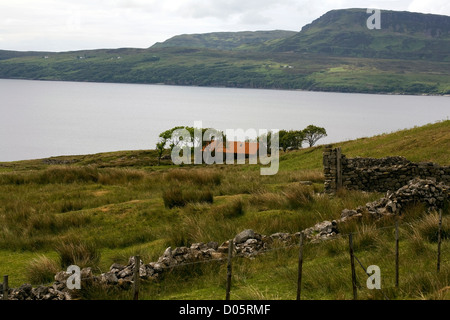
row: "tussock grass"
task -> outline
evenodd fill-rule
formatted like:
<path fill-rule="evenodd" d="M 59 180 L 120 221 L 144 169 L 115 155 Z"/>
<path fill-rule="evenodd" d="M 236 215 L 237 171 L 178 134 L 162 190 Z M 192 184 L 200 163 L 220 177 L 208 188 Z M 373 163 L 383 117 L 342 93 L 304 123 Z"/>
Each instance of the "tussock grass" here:
<path fill-rule="evenodd" d="M 434 243 L 438 241 L 439 223 L 439 214 L 435 212 L 431 214 L 426 215 L 422 220 L 417 222 L 416 227 L 418 232 L 422 238 L 430 242 Z M 450 221 L 449 217 L 443 217 L 442 221 L 441 240 L 445 240 L 450 238 Z"/>
<path fill-rule="evenodd" d="M 314 190 L 310 187 L 299 184 L 295 184 L 293 185 L 289 185 L 283 193 L 287 200 L 288 204 L 291 209 L 295 209 L 303 207 L 308 205 L 314 201 Z"/>
<path fill-rule="evenodd" d="M 261 210 L 282 209 L 291 209 L 293 210 L 311 205 L 315 198 L 314 195 L 315 190 L 314 187 L 303 185 L 299 183 L 292 183 L 284 187 L 283 187 L 281 191 L 273 192 L 266 190 L 257 191 L 252 193 L 250 199 L 250 204 Z"/>
<path fill-rule="evenodd" d="M 445 264 L 438 275 L 435 271 L 435 249 L 428 240 L 424 240 L 424 251 L 418 256 L 413 245 L 405 235 L 410 233 L 410 226 L 403 223 L 401 228 L 400 281 L 400 290 L 394 287 L 394 238 L 391 231 L 377 228 L 375 223 L 371 224 L 367 221 L 362 225 L 356 225 L 355 243 L 356 255 L 366 267 L 373 264 L 380 266 L 382 273 L 382 290 L 391 299 L 446 299 L 450 274 L 450 268 Z M 270 251 L 253 259 L 234 258 L 233 263 L 232 299 L 295 299 L 297 274 L 298 247 L 285 248 L 279 244 Z M 350 261 L 348 249 L 348 240 L 345 236 L 319 243 L 306 243 L 304 252 L 302 299 L 330 299 L 343 300 L 352 298 Z M 223 299 L 225 293 L 226 263 L 214 262 L 174 269 L 166 274 L 160 281 L 144 284 L 141 288 L 141 298 L 146 299 Z M 199 238 L 204 235 L 213 233 L 218 237 L 218 232 L 206 227 L 213 222 L 214 215 L 209 204 L 191 204 L 184 208 L 186 219 L 182 221 L 187 224 L 192 236 Z M 369 290 L 365 287 L 367 276 L 358 264 L 356 268 L 358 287 L 358 298 L 364 300 L 383 300 L 382 292 Z M 130 292 L 114 292 L 109 289 L 90 289 L 83 298 L 130 299 Z M 227 228 L 234 227 L 230 223 Z"/>
<path fill-rule="evenodd" d="M 139 255 L 144 262 L 147 263 L 153 261 L 157 261 L 158 259 L 167 247 L 164 240 L 160 239 L 142 244 L 131 246 L 126 247 L 120 250 L 110 250 L 102 253 L 102 262 L 99 266 L 104 270 L 108 270 L 112 263 L 118 263 L 123 265 L 127 265 L 130 257 L 134 256 Z"/>
<path fill-rule="evenodd" d="M 211 190 L 192 188 L 188 188 L 180 186 L 173 186 L 164 190 L 162 196 L 164 203 L 167 208 L 171 209 L 175 207 L 183 207 L 190 203 L 199 203 L 204 202 L 209 203 L 213 203 L 214 199 L 213 192 L 212 194 Z"/>
<path fill-rule="evenodd" d="M 222 178 L 222 174 L 216 170 L 210 169 L 201 169 L 203 170 L 195 169 L 173 169 L 164 174 L 165 180 L 169 182 L 182 182 L 190 184 L 203 185 L 220 185 Z"/>
<path fill-rule="evenodd" d="M 269 176 L 261 176 L 258 166 L 240 165 L 229 165 L 227 166 L 221 166 L 216 169 L 222 173 L 223 177 L 221 184 L 215 188 L 215 194 L 220 195 L 235 195 L 240 194 L 247 195 L 265 191 L 273 184 L 279 181 L 277 175 L 268 177 Z"/>
<path fill-rule="evenodd" d="M 263 211 L 274 209 L 278 209 L 287 207 L 288 201 L 286 197 L 279 193 L 269 192 L 259 192 L 251 195 L 249 202 L 252 205 Z"/>
<path fill-rule="evenodd" d="M 450 269 L 447 265 L 442 267 L 438 275 L 435 270 L 428 270 L 420 272 L 412 272 L 409 274 L 405 275 L 404 283 L 403 287 L 407 294 L 415 299 L 426 300 L 435 300 L 448 299 L 443 288 L 446 288 L 450 282 Z"/>
<path fill-rule="evenodd" d="M 139 170 L 110 168 L 100 169 L 95 166 L 86 166 L 82 167 L 76 166 L 52 166 L 48 168 L 40 171 L 28 173 L 7 173 L 0 175 L 0 184 L 6 185 L 10 184 L 15 185 L 29 184 L 33 183 L 42 185 L 53 184 L 87 183 L 114 184 L 125 184 L 131 182 L 141 181 L 145 178 L 145 174 Z"/>
<path fill-rule="evenodd" d="M 30 283 L 34 285 L 39 285 L 51 283 L 54 281 L 55 274 L 60 271 L 58 263 L 44 255 L 39 255 L 38 257 L 33 259 L 29 264 L 27 270 L 27 278 Z"/>
<path fill-rule="evenodd" d="M 193 243 L 202 242 L 206 243 L 210 241 L 216 241 L 221 242 L 234 237 L 237 233 L 241 231 L 238 222 L 228 219 L 224 219 L 223 215 L 206 206 L 200 206 L 196 204 L 190 204 L 187 212 L 184 212 L 180 219 L 178 226 L 174 228 L 168 225 L 165 231 L 168 246 L 189 246 Z"/>
<path fill-rule="evenodd" d="M 241 197 L 237 197 L 239 198 L 235 198 L 230 201 L 218 206 L 214 209 L 217 214 L 223 216 L 224 219 L 230 219 L 234 218 L 239 217 L 245 214 L 245 207 L 246 205 L 244 201 Z"/>
<path fill-rule="evenodd" d="M 81 241 L 80 239 L 68 239 L 62 241 L 56 245 L 55 249 L 59 256 L 60 261 L 60 266 L 64 269 L 71 265 L 76 265 L 81 268 L 90 267 L 96 268 L 100 260 L 100 253 L 94 243 L 90 242 Z"/>
<path fill-rule="evenodd" d="M 425 256 L 428 252 L 429 247 L 427 243 L 420 232 L 416 229 L 413 228 L 409 233 L 408 236 L 408 245 L 410 246 L 411 250 L 415 255 L 420 256 Z"/>
<path fill-rule="evenodd" d="M 354 245 L 356 250 L 371 250 L 377 248 L 381 241 L 380 238 L 379 233 L 375 224 L 368 225 L 364 224 L 359 224 L 356 230 L 357 231 L 354 241 Z"/>
<path fill-rule="evenodd" d="M 324 181 L 324 175 L 323 170 L 300 170 L 302 171 L 286 172 L 280 172 L 283 177 L 287 174 L 287 180 L 288 182 L 292 182 L 309 181 L 317 183 L 323 183 Z"/>
<path fill-rule="evenodd" d="M 12 286 L 20 286 L 25 280 L 21 272 L 29 263 L 15 257 L 35 258 L 37 254 L 53 255 L 48 250 L 58 247 L 66 262 L 94 266 L 107 271 L 112 262 L 126 263 L 131 255 L 140 254 L 146 263 L 157 260 L 166 247 L 189 245 L 195 242 L 227 241 L 246 228 L 267 235 L 277 232 L 295 233 L 325 220 L 339 219 L 342 209 L 352 209 L 380 198 L 383 194 L 343 190 L 333 197 L 323 194 L 322 146 L 282 154 L 279 173 L 274 176 L 261 176 L 258 166 L 164 166 L 152 167 L 145 163 L 152 154 L 136 152 L 124 152 L 82 157 L 73 165 L 44 165 L 42 161 L 31 161 L 0 165 L 0 255 L 0 269 L 9 270 Z M 400 215 L 401 289 L 397 290 L 393 287 L 394 228 L 378 229 L 395 225 L 395 218 L 375 222 L 367 218 L 339 227 L 342 233 L 354 232 L 355 252 L 365 265 L 376 264 L 381 267 L 384 290 L 392 299 L 439 299 L 446 296 L 448 280 L 447 262 L 443 263 L 441 275 L 435 275 L 436 245 L 435 238 L 437 227 L 436 214 L 427 215 L 422 206 L 411 206 Z M 236 259 L 233 280 L 233 298 L 252 299 L 295 299 L 298 249 L 294 248 L 271 251 L 252 260 Z M 348 245 L 348 237 L 340 237 L 318 244 L 309 244 L 305 247 L 304 284 L 304 299 L 351 299 L 351 290 Z M 448 164 L 447 140 L 449 121 L 422 128 L 339 144 L 347 156 L 377 157 L 395 154 L 414 157 L 410 160 L 437 160 L 441 164 Z M 206 264 L 169 273 L 157 282 L 142 286 L 142 299 L 224 299 L 226 264 Z M 131 293 L 99 288 L 83 298 L 130 299 Z M 359 269 L 360 299 L 383 299 L 380 295 L 364 288 L 366 275 Z M 444 228 L 443 257 L 445 262 L 448 249 L 448 206 L 444 211 Z M 45 279 L 46 261 L 35 262 L 42 265 L 41 271 L 36 271 L 35 277 Z M 425 141 L 419 148 L 413 142 L 419 137 Z M 313 181 L 313 186 L 302 185 L 300 181 Z M 435 137 L 441 137 L 438 147 L 435 142 Z"/>
<path fill-rule="evenodd" d="M 45 213 L 33 211 L 33 208 L 25 207 L 17 211 L 11 211 L 7 214 L 0 217 L 3 224 L 3 231 L 0 237 L 0 247 L 4 248 L 21 250 L 30 249 L 37 249 L 42 248 L 53 242 L 52 238 L 65 231 L 74 228 L 79 228 L 87 225 L 91 222 L 91 218 L 87 215 L 82 213 L 77 213 L 62 215 L 58 215 L 54 213 Z"/>

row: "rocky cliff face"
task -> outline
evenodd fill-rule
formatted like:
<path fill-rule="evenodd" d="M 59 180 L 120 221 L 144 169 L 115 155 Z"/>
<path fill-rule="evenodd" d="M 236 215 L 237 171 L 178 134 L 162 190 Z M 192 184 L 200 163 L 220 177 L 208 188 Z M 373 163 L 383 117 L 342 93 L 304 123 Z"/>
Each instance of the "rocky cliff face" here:
<path fill-rule="evenodd" d="M 274 45 L 271 49 L 277 52 L 295 51 L 296 52 L 329 54 L 337 56 L 366 57 L 365 58 L 419 59 L 444 60 L 450 56 L 450 16 L 381 10 L 381 30 L 368 30 L 367 25 L 367 19 L 372 15 L 367 13 L 367 9 L 345 9 L 343 10 L 333 10 L 329 12 L 302 28 L 301 32 Z"/>

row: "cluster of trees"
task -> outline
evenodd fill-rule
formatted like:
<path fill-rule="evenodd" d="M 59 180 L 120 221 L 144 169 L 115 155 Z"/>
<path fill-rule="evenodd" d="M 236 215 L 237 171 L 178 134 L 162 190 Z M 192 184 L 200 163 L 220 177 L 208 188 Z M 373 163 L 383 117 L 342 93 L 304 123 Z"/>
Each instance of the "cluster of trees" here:
<path fill-rule="evenodd" d="M 160 134 L 156 147 L 158 158 L 158 166 L 160 163 L 161 159 L 164 152 L 167 148 L 171 151 L 177 146 L 181 145 L 185 143 L 191 146 L 200 146 L 204 147 L 212 138 L 217 140 L 220 136 L 224 142 L 226 139 L 225 133 L 219 130 L 211 128 L 202 128 L 202 138 L 204 139 L 199 140 L 199 137 L 195 137 L 195 128 L 186 126 L 178 126 L 171 129 L 165 131 Z M 183 135 L 180 135 L 179 129 L 184 129 L 188 131 L 190 136 L 190 141 L 185 141 Z M 206 132 L 208 134 L 205 136 Z"/>
<path fill-rule="evenodd" d="M 314 125 L 309 125 L 303 130 L 279 130 L 279 144 L 280 148 L 284 151 L 290 150 L 301 149 L 304 142 L 308 143 L 309 147 L 313 147 L 317 142 L 319 140 L 327 136 L 326 128 L 319 127 Z M 258 137 L 258 141 L 264 141 L 267 136 L 267 148 L 270 149 L 270 144 L 272 132 L 269 131 L 267 134 Z"/>
<path fill-rule="evenodd" d="M 195 128 L 186 126 L 178 126 L 160 133 L 156 147 L 158 158 L 158 165 L 159 165 L 163 154 L 166 149 L 170 149 L 171 152 L 175 147 L 183 144 L 187 144 L 194 147 L 200 145 L 203 147 L 210 141 L 221 137 L 224 142 L 226 141 L 226 134 L 222 131 L 211 128 L 202 128 L 202 137 L 200 138 L 195 136 Z M 325 129 L 314 125 L 310 125 L 303 130 L 279 130 L 279 147 L 284 151 L 298 149 L 302 148 L 304 142 L 307 142 L 310 148 L 317 143 L 317 141 L 328 135 Z M 257 138 L 257 142 L 261 141 L 265 141 L 268 150 L 271 150 L 271 135 L 274 134 L 270 131 L 266 134 L 262 135 Z M 189 141 L 185 141 L 183 135 L 180 135 L 179 129 L 186 129 L 190 136 Z M 205 136 L 206 132 L 208 136 Z"/>

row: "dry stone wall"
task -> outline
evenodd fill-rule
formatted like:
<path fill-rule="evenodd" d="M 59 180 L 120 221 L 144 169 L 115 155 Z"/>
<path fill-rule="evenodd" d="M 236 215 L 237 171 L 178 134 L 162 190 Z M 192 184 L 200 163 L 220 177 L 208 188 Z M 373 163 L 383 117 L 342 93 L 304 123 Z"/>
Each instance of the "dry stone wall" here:
<path fill-rule="evenodd" d="M 448 185 L 450 184 L 450 166 L 441 166 L 437 164 L 429 162 L 415 163 L 408 160 L 406 158 L 397 156 L 378 159 L 374 158 L 348 158 L 342 154 L 340 147 L 333 149 L 331 145 L 327 145 L 324 150 L 323 156 L 323 160 L 325 179 L 325 191 L 330 194 L 334 193 L 340 188 L 373 192 L 386 192 L 390 190 L 396 190 L 405 185 L 411 180 L 415 178 L 433 180 L 437 182 L 442 182 Z"/>
<path fill-rule="evenodd" d="M 378 220 L 390 215 L 401 215 L 404 208 L 413 203 L 423 203 L 430 210 L 443 209 L 450 199 L 450 186 L 442 183 L 437 183 L 433 180 L 414 179 L 394 192 L 388 191 L 385 197 L 354 209 L 345 209 L 341 212 L 340 219 L 331 221 L 322 221 L 309 228 L 296 233 L 276 233 L 268 236 L 257 233 L 250 229 L 244 230 L 233 238 L 234 250 L 233 255 L 251 258 L 273 248 L 274 244 L 289 245 L 297 244 L 302 233 L 309 242 L 318 242 L 332 238 L 339 234 L 340 226 L 349 221 L 367 216 Z M 195 243 L 188 247 L 167 248 L 157 261 L 146 264 L 141 260 L 139 264 L 139 275 L 141 280 L 156 280 L 166 271 L 178 266 L 206 261 L 226 259 L 230 241 L 225 241 L 220 246 L 218 242 Z M 66 283 L 71 274 L 62 270 L 55 275 L 55 282 L 50 286 L 41 286 L 34 288 L 29 284 L 25 284 L 15 289 L 9 289 L 8 294 L 10 300 L 68 300 L 76 298 L 77 293 L 68 289 Z M 82 287 L 93 284 L 98 284 L 104 286 L 116 286 L 121 289 L 130 289 L 133 284 L 136 261 L 134 257 L 130 257 L 127 266 L 115 263 L 110 267 L 109 271 L 98 276 L 94 275 L 91 268 L 86 268 L 81 270 Z M 0 283 L 0 293 L 4 291 Z"/>

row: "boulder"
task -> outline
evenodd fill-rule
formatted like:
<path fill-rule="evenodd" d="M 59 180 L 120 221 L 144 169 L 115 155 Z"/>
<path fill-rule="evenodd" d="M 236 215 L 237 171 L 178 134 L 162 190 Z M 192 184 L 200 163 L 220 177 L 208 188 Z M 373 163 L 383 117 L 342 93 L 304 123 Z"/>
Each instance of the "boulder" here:
<path fill-rule="evenodd" d="M 67 280 L 71 275 L 72 274 L 65 272 L 67 271 L 61 271 L 56 274 L 54 279 L 55 279 L 56 282 L 65 283 L 67 282 Z"/>
<path fill-rule="evenodd" d="M 133 273 L 133 266 L 127 266 L 127 267 L 118 273 L 117 276 L 120 280 L 121 279 L 132 277 Z"/>
<path fill-rule="evenodd" d="M 165 251 L 163 255 L 158 259 L 157 263 L 161 264 L 167 267 L 172 267 L 176 265 L 178 263 L 176 259 L 175 260 L 172 254 L 172 250 L 171 247 L 168 247 Z"/>
<path fill-rule="evenodd" d="M 110 268 L 110 272 L 114 273 L 118 273 L 120 271 L 126 268 L 126 266 L 116 263 L 112 264 Z"/>
<path fill-rule="evenodd" d="M 226 258 L 228 256 L 224 253 L 218 252 L 214 252 L 212 253 L 211 254 L 211 259 L 217 260 L 221 260 Z"/>
<path fill-rule="evenodd" d="M 107 272 L 109 273 L 103 273 L 101 276 L 101 282 L 106 284 L 109 285 L 114 285 L 118 284 L 119 279 L 118 278 L 116 274 L 111 272 Z"/>
<path fill-rule="evenodd" d="M 33 289 L 32 292 L 36 300 L 43 300 L 44 296 L 48 294 L 49 292 L 49 288 L 45 286 L 40 286 L 38 287 Z"/>
<path fill-rule="evenodd" d="M 151 262 L 150 264 L 149 262 L 149 266 L 154 272 L 155 273 L 162 273 L 164 268 L 160 263 Z"/>
<path fill-rule="evenodd" d="M 174 249 L 171 253 L 174 257 L 182 255 L 186 255 L 189 251 L 190 250 L 186 247 L 178 247 Z"/>
<path fill-rule="evenodd" d="M 212 242 L 208 242 L 207 245 L 207 247 L 214 250 L 217 250 L 219 246 L 218 242 L 210 241 Z"/>
<path fill-rule="evenodd" d="M 254 239 L 255 237 L 255 233 L 253 230 L 249 229 L 243 231 L 242 232 L 235 236 L 234 241 L 237 244 L 243 243 L 247 241 L 249 239 Z"/>
<path fill-rule="evenodd" d="M 226 241 L 224 242 L 218 247 L 217 252 L 227 254 L 229 250 L 229 241 Z"/>

